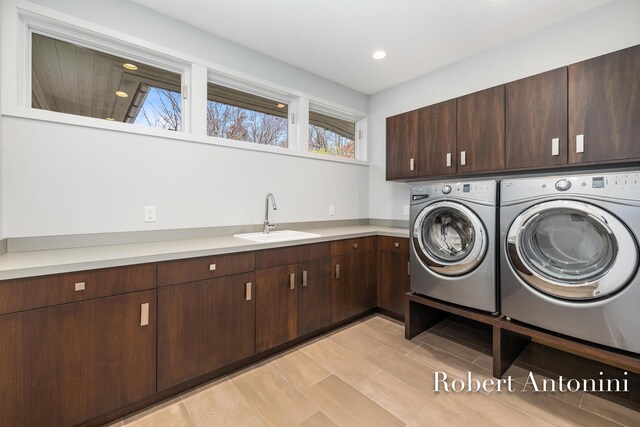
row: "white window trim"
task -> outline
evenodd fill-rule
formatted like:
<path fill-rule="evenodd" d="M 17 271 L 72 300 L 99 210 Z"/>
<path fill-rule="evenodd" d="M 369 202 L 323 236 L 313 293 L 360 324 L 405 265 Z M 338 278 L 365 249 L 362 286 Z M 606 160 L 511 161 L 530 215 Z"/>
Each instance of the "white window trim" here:
<path fill-rule="evenodd" d="M 352 118 L 359 118 L 366 123 L 366 113 L 260 79 L 215 63 L 185 54 L 112 29 L 95 24 L 27 1 L 18 0 L 13 4 L 4 1 L 0 6 L 0 17 L 2 36 L 2 115 L 11 117 L 129 133 L 238 149 L 251 150 L 283 155 L 364 166 L 369 166 L 366 149 L 362 152 L 358 151 L 356 159 L 345 158 L 308 152 L 308 105 L 320 106 L 334 115 L 338 112 Z M 31 108 L 31 33 L 33 31 L 111 54 L 125 57 L 182 74 L 183 88 L 187 87 L 188 100 L 183 99 L 183 130 L 179 132 L 100 120 L 93 118 Z M 201 78 L 204 70 L 208 70 L 207 76 L 215 75 L 213 82 L 221 78 L 236 82 L 243 82 L 250 89 L 257 90 L 265 96 L 286 99 L 290 99 L 290 109 L 295 115 L 295 123 L 289 118 L 289 134 L 293 139 L 293 147 L 283 148 L 206 136 L 206 125 L 195 124 L 199 120 L 205 123 L 206 107 L 196 108 L 195 103 L 203 97 L 206 101 L 206 82 Z M 196 73 L 200 76 L 197 83 L 193 80 Z M 284 93 L 287 97 L 281 98 Z"/>

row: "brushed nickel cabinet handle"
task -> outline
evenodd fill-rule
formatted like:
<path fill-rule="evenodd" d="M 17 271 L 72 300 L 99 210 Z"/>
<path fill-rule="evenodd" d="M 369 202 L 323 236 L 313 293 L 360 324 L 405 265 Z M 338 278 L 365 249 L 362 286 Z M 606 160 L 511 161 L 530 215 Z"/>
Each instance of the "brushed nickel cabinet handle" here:
<path fill-rule="evenodd" d="M 585 151 L 584 142 L 584 135 L 582 134 L 578 135 L 576 135 L 576 153 L 582 153 Z"/>
<path fill-rule="evenodd" d="M 140 326 L 145 326 L 149 324 L 149 303 L 142 303 L 141 305 Z"/>
<path fill-rule="evenodd" d="M 357 249 L 358 247 L 358 243 L 354 243 L 353 246 L 354 249 Z"/>
<path fill-rule="evenodd" d="M 252 298 L 252 284 L 251 282 L 247 282 L 245 285 L 245 299 L 246 301 L 250 301 Z"/>
<path fill-rule="evenodd" d="M 446 165 L 447 167 L 451 167 L 452 165 L 452 155 L 449 151 L 447 154 L 446 152 Z"/>
<path fill-rule="evenodd" d="M 460 154 L 460 165 L 464 166 L 465 164 L 466 166 L 466 151 L 461 151 Z"/>
<path fill-rule="evenodd" d="M 295 273 L 291 273 L 290 276 L 290 288 L 291 290 L 295 289 L 295 279 L 296 275 Z"/>
<path fill-rule="evenodd" d="M 214 263 L 215 264 L 210 264 L 209 266 L 209 270 L 211 271 L 215 271 L 216 269 L 216 264 Z"/>
<path fill-rule="evenodd" d="M 307 284 L 307 279 L 308 275 L 306 270 L 302 271 L 302 286 L 305 287 L 306 287 L 308 283 Z"/>
<path fill-rule="evenodd" d="M 79 282 L 74 284 L 74 289 L 76 292 L 80 291 L 84 291 L 85 289 L 85 282 Z"/>
<path fill-rule="evenodd" d="M 395 248 L 399 248 L 400 244 L 397 242 L 395 242 L 394 245 Z"/>
<path fill-rule="evenodd" d="M 410 171 L 414 171 L 415 167 L 415 163 L 414 158 L 410 158 L 409 167 Z"/>
<path fill-rule="evenodd" d="M 558 156 L 559 154 L 559 138 L 553 138 L 552 141 L 552 151 L 551 155 L 554 156 Z"/>
<path fill-rule="evenodd" d="M 335 271 L 335 278 L 338 279 L 340 278 L 340 265 L 338 264 L 336 264 Z"/>
<path fill-rule="evenodd" d="M 407 264 L 407 275 L 410 276 L 410 261 L 408 261 Z"/>

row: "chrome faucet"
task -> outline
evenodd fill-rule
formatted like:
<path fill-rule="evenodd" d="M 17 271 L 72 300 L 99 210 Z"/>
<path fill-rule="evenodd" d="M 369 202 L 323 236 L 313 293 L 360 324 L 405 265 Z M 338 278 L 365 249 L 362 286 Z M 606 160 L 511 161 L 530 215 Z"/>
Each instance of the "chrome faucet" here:
<path fill-rule="evenodd" d="M 277 224 L 271 225 L 270 225 L 268 217 L 269 217 L 269 199 L 271 199 L 273 207 L 273 210 L 277 210 L 276 202 L 273 194 L 269 192 L 266 196 L 265 205 L 265 216 L 263 233 L 267 234 L 271 231 L 270 230 L 275 228 L 279 226 Z"/>

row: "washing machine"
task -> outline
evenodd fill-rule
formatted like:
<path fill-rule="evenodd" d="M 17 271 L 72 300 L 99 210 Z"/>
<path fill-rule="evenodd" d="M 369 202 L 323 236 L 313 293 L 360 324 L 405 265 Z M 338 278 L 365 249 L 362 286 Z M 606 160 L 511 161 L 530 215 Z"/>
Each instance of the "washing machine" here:
<path fill-rule="evenodd" d="M 627 172 L 504 180 L 501 184 L 500 209 L 500 278 L 501 312 L 510 318 L 576 338 L 640 354 L 640 277 L 638 273 L 638 241 L 640 237 L 640 172 Z"/>
<path fill-rule="evenodd" d="M 425 182 L 412 185 L 410 193 L 410 222 L 411 226 L 410 279 L 412 291 L 444 301 L 493 313 L 498 311 L 496 264 L 497 182 L 492 180 L 463 182 Z"/>

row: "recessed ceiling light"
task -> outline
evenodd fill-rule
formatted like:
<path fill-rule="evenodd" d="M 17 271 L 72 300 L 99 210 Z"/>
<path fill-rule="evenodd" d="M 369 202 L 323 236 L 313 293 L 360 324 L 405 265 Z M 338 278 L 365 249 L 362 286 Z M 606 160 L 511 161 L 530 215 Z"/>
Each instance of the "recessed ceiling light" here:
<path fill-rule="evenodd" d="M 285 104 L 282 103 L 278 103 L 276 106 L 276 107 L 281 109 L 285 107 Z"/>
<path fill-rule="evenodd" d="M 372 57 L 373 59 L 380 60 L 384 59 L 387 55 L 387 54 L 385 51 L 381 50 L 377 50 L 373 52 Z"/>
<path fill-rule="evenodd" d="M 105 119 L 108 121 L 114 121 L 114 118 L 108 117 Z"/>
<path fill-rule="evenodd" d="M 128 94 L 126 92 L 120 91 L 116 91 L 115 93 L 118 97 L 122 97 L 124 98 L 128 97 Z"/>
<path fill-rule="evenodd" d="M 139 68 L 135 65 L 130 63 L 124 63 L 123 66 L 126 69 L 134 71 L 138 69 Z"/>

